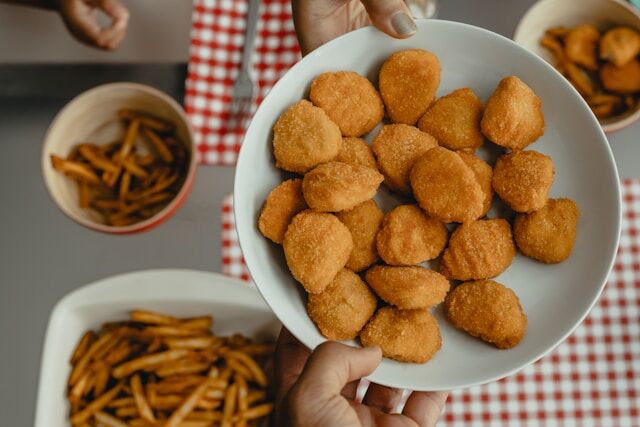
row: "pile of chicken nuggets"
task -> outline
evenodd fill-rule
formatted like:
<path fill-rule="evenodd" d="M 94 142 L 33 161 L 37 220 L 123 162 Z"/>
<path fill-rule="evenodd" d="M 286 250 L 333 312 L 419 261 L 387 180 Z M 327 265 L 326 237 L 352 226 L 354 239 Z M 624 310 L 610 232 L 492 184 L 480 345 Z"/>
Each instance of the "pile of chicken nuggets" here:
<path fill-rule="evenodd" d="M 527 319 L 516 294 L 506 286 L 491 280 L 511 266 L 518 248 L 523 255 L 544 263 L 560 263 L 570 256 L 575 241 L 579 210 L 571 199 L 550 199 L 548 195 L 556 173 L 550 156 L 526 148 L 545 133 L 541 99 L 515 75 L 503 78 L 485 105 L 471 88 L 461 88 L 436 100 L 442 67 L 435 54 L 417 49 L 396 52 L 386 59 L 379 72 L 378 89 L 358 72 L 346 71 L 321 73 L 311 84 L 309 100 L 300 100 L 283 112 L 273 127 L 273 151 L 277 167 L 294 175 L 270 192 L 259 215 L 258 228 L 263 235 L 282 247 L 290 272 L 308 294 L 307 312 L 324 337 L 335 340 L 359 339 L 364 346 L 380 346 L 385 356 L 402 362 L 425 363 L 443 346 L 438 322 L 429 310 L 443 302 L 447 318 L 455 327 L 504 350 L 516 346 L 525 334 Z M 374 199 L 383 182 L 401 203 L 385 214 Z M 489 141 L 501 148 L 502 154 L 492 166 L 474 153 Z M 495 194 L 515 213 L 507 218 L 487 218 Z M 431 260 L 440 266 L 433 270 L 422 265 Z M 362 137 L 373 132 L 371 146 Z"/>

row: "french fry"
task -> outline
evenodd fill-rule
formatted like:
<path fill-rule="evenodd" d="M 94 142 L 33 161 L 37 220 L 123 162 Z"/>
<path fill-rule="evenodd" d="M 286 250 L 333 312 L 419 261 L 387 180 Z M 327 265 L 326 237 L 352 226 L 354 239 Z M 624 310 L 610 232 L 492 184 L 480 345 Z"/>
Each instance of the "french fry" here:
<path fill-rule="evenodd" d="M 196 373 L 206 371 L 210 366 L 210 364 L 205 362 L 198 362 L 191 360 L 183 360 L 173 364 L 166 366 L 161 367 L 155 370 L 156 375 L 162 378 L 171 376 L 175 375 Z"/>
<path fill-rule="evenodd" d="M 196 330 L 200 329 L 201 330 L 208 330 L 212 327 L 213 323 L 213 316 L 202 316 L 200 317 L 192 318 L 181 321 L 179 325 L 184 328 Z"/>
<path fill-rule="evenodd" d="M 238 350 L 250 356 L 263 357 L 273 354 L 274 350 L 274 346 L 270 344 L 250 344 L 245 346 L 240 347 Z"/>
<path fill-rule="evenodd" d="M 75 402 L 80 402 L 85 393 L 89 383 L 91 372 L 86 371 L 80 378 L 72 388 L 70 392 L 68 397 L 70 402 L 77 403 Z"/>
<path fill-rule="evenodd" d="M 194 388 L 206 380 L 206 378 L 199 375 L 182 375 L 174 377 L 176 378 L 183 379 L 179 381 L 168 381 L 172 379 L 168 377 L 165 381 L 155 384 L 154 387 L 155 392 L 159 394 L 165 394 L 182 393 L 186 390 Z"/>
<path fill-rule="evenodd" d="M 129 120 L 138 119 L 144 127 L 163 133 L 172 131 L 175 127 L 172 123 L 168 121 L 154 116 L 149 114 L 131 110 L 127 109 L 123 109 L 119 111 L 119 116 L 125 120 Z"/>
<path fill-rule="evenodd" d="M 78 423 L 86 421 L 95 413 L 99 411 L 106 406 L 119 393 L 122 388 L 122 383 L 119 383 L 109 390 L 94 400 L 90 403 L 82 410 L 72 416 L 70 420 L 72 424 Z"/>
<path fill-rule="evenodd" d="M 78 343 L 74 351 L 70 360 L 70 364 L 75 364 L 85 353 L 89 347 L 89 346 L 95 339 L 95 333 L 92 331 L 87 331 L 81 338 Z"/>
<path fill-rule="evenodd" d="M 222 412 L 218 411 L 192 411 L 184 420 L 193 421 L 205 421 L 212 422 L 221 421 L 223 416 Z"/>
<path fill-rule="evenodd" d="M 86 165 L 81 163 L 63 159 L 55 155 L 51 155 L 52 166 L 57 170 L 65 174 L 66 175 L 91 185 L 100 185 L 101 181 L 95 173 Z"/>
<path fill-rule="evenodd" d="M 117 418 L 112 416 L 107 413 L 99 411 L 94 414 L 94 418 L 99 422 L 108 427 L 128 427 L 128 425 Z"/>
<path fill-rule="evenodd" d="M 87 144 L 80 144 L 78 148 L 80 155 L 85 159 L 95 168 L 109 173 L 114 174 L 118 173 L 118 166 L 114 163 L 102 153 L 98 147 L 93 145 Z"/>
<path fill-rule="evenodd" d="M 122 208 L 123 206 L 122 202 L 117 200 L 98 199 L 94 199 L 93 201 L 92 199 L 91 205 L 101 210 L 117 210 Z"/>
<path fill-rule="evenodd" d="M 183 420 L 196 406 L 198 402 L 207 390 L 208 387 L 213 378 L 209 377 L 206 381 L 197 387 L 171 415 L 165 424 L 165 427 L 178 427 Z"/>
<path fill-rule="evenodd" d="M 266 392 L 265 392 L 261 390 L 255 391 L 257 390 L 252 390 L 248 392 L 247 399 L 247 403 L 249 406 L 257 402 L 259 402 L 265 400 L 267 396 Z"/>
<path fill-rule="evenodd" d="M 150 155 L 134 155 L 134 162 L 138 165 L 142 167 L 146 167 L 151 166 L 154 162 L 155 161 L 154 156 L 149 154 Z"/>
<path fill-rule="evenodd" d="M 138 407 L 134 406 L 128 406 L 126 407 L 121 407 L 116 409 L 115 412 L 116 416 L 122 418 L 134 417 L 139 415 Z"/>
<path fill-rule="evenodd" d="M 140 357 L 124 363 L 113 369 L 112 376 L 117 379 L 122 378 L 137 371 L 143 370 L 168 361 L 179 359 L 188 355 L 189 354 L 188 350 L 180 349 L 174 349 L 162 352 Z"/>
<path fill-rule="evenodd" d="M 232 358 L 226 358 L 226 365 L 230 368 L 236 373 L 248 379 L 252 379 L 252 374 L 250 370 L 246 366 L 236 359 Z"/>
<path fill-rule="evenodd" d="M 124 397 L 116 399 L 115 399 L 110 402 L 107 406 L 107 407 L 111 408 L 115 408 L 129 406 L 133 406 L 135 405 L 135 401 L 133 397 Z"/>
<path fill-rule="evenodd" d="M 202 335 L 202 331 L 179 327 L 180 326 L 152 326 L 145 328 L 144 332 L 147 336 L 176 337 L 187 337 L 200 336 Z"/>
<path fill-rule="evenodd" d="M 265 388 L 267 384 L 267 379 L 266 375 L 260 366 L 249 356 L 244 353 L 237 351 L 230 351 L 227 356 L 235 359 L 241 362 L 245 366 L 247 367 L 251 374 L 251 376 L 256 383 Z"/>
<path fill-rule="evenodd" d="M 147 171 L 142 167 L 136 163 L 133 156 L 131 156 L 121 160 L 120 163 L 124 168 L 128 172 L 132 175 L 141 178 L 145 178 L 149 175 Z"/>
<path fill-rule="evenodd" d="M 90 206 L 91 202 L 91 190 L 89 184 L 82 181 L 78 183 L 78 187 L 79 205 L 82 208 L 86 208 Z"/>
<path fill-rule="evenodd" d="M 134 397 L 135 402 L 138 412 L 142 418 L 147 420 L 152 423 L 156 423 L 156 419 L 145 397 L 141 380 L 139 375 L 135 375 L 131 377 L 130 384 L 131 390 Z"/>
<path fill-rule="evenodd" d="M 564 27 L 555 27 L 553 28 L 547 29 L 545 33 L 548 37 L 549 36 L 557 38 L 563 38 L 568 34 L 570 30 L 568 28 Z"/>
<path fill-rule="evenodd" d="M 152 353 L 157 351 L 162 345 L 162 339 L 159 337 L 155 337 L 151 342 L 147 348 L 147 352 Z"/>
<path fill-rule="evenodd" d="M 128 193 L 130 188 L 131 182 L 131 175 L 128 171 L 123 173 L 120 184 L 119 195 L 120 200 L 125 198 L 125 197 Z"/>
<path fill-rule="evenodd" d="M 136 353 L 142 349 L 141 345 L 132 344 L 126 340 L 121 342 L 118 346 L 112 349 L 109 353 L 105 355 L 104 360 L 108 365 L 112 366 L 118 364 L 132 355 Z"/>
<path fill-rule="evenodd" d="M 206 391 L 205 396 L 207 399 L 214 400 L 221 400 L 225 398 L 225 394 L 224 390 L 212 388 L 210 388 L 210 389 Z"/>
<path fill-rule="evenodd" d="M 174 159 L 173 154 L 167 146 L 165 142 L 152 130 L 148 128 L 142 127 L 142 133 L 146 139 L 156 151 L 161 159 L 166 163 L 172 163 Z"/>
<path fill-rule="evenodd" d="M 104 334 L 92 343 L 88 349 L 82 357 L 78 361 L 74 366 L 70 374 L 68 382 L 70 386 L 73 386 L 84 372 L 88 365 L 91 358 L 101 347 L 105 345 L 111 340 L 113 336 L 113 332 L 109 331 Z"/>
<path fill-rule="evenodd" d="M 94 394 L 99 395 L 103 393 L 107 386 L 109 378 L 109 366 L 103 362 L 99 362 L 99 366 L 96 368 L 94 368 L 94 372 L 93 376 L 94 380 Z"/>
<path fill-rule="evenodd" d="M 129 123 L 126 132 L 122 145 L 118 153 L 118 159 L 126 159 L 132 151 L 139 130 L 140 124 L 140 120 L 137 118 L 133 118 Z"/>
<path fill-rule="evenodd" d="M 135 322 L 147 324 L 158 325 L 165 325 L 177 323 L 180 321 L 176 317 L 162 314 L 151 311 L 145 310 L 132 310 L 130 313 L 130 319 Z"/>
<path fill-rule="evenodd" d="M 251 420 L 264 417 L 268 415 L 273 411 L 274 405 L 271 403 L 265 403 L 248 409 L 247 411 L 241 414 L 241 418 L 245 420 Z"/>
<path fill-rule="evenodd" d="M 203 337 L 187 338 L 168 338 L 164 339 L 165 344 L 170 348 L 202 349 L 207 348 L 211 348 L 218 345 L 221 345 L 222 343 L 217 337 L 211 336 L 201 336 Z"/>

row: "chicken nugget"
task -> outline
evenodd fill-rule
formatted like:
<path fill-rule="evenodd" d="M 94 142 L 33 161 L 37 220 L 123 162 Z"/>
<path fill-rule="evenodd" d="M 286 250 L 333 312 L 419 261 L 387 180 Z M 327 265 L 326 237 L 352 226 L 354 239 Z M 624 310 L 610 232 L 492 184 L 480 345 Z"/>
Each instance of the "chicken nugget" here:
<path fill-rule="evenodd" d="M 486 219 L 462 224 L 453 232 L 447 248 L 444 252 L 440 265 L 440 271 L 446 278 L 465 281 L 493 278 L 505 271 L 512 263 L 516 251 L 509 223 L 504 219 Z"/>
<path fill-rule="evenodd" d="M 487 214 L 491 207 L 494 193 L 492 185 L 493 170 L 489 164 L 474 154 L 462 152 L 458 152 L 458 154 L 467 165 L 472 169 L 484 195 L 483 210 L 481 217 Z"/>
<path fill-rule="evenodd" d="M 534 151 L 522 151 L 503 155 L 497 161 L 493 173 L 492 185 L 499 197 L 516 212 L 531 212 L 542 208 L 548 200 L 548 194 L 554 180 L 555 171 L 552 159 L 544 154 Z"/>
<path fill-rule="evenodd" d="M 383 176 L 375 169 L 359 165 L 355 165 L 339 162 L 330 162 L 318 166 L 304 176 L 302 186 L 304 197 L 308 205 L 315 211 L 336 212 L 352 208 L 361 203 L 374 197 L 379 186 L 383 180 Z"/>
<path fill-rule="evenodd" d="M 346 266 L 353 271 L 358 272 L 367 268 L 379 259 L 376 247 L 376 235 L 381 227 L 384 214 L 372 198 L 360 204 L 351 209 L 339 212 L 336 215 L 341 222 L 347 226 L 353 238 L 354 246 Z"/>
<path fill-rule="evenodd" d="M 406 195 L 411 194 L 409 175 L 414 162 L 430 149 L 438 146 L 436 139 L 413 126 L 401 124 L 384 125 L 373 141 L 372 147 L 377 159 L 378 168 L 385 175 L 385 183 L 390 189 Z"/>
<path fill-rule="evenodd" d="M 345 265 L 350 255 L 353 245 L 352 237 L 347 227 L 338 220 L 334 215 L 306 210 L 295 216 L 288 227 L 283 240 L 283 247 L 287 264 L 294 278 L 301 283 L 308 293 L 318 293 L 323 291 Z"/>
<path fill-rule="evenodd" d="M 281 183 L 270 192 L 265 202 L 259 217 L 258 224 L 259 230 L 263 235 L 277 244 L 281 244 L 287 228 L 293 217 L 303 210 L 307 209 L 307 205 L 304 199 L 302 191 L 302 179 L 291 179 Z"/>
<path fill-rule="evenodd" d="M 640 34 L 636 31 L 630 28 L 624 27 L 615 27 L 604 34 L 600 41 L 600 58 L 613 63 L 616 67 L 621 67 L 627 64 L 636 57 L 640 52 Z"/>
<path fill-rule="evenodd" d="M 400 310 L 390 305 L 379 309 L 360 334 L 361 344 L 366 347 L 377 346 L 381 348 L 383 356 L 403 362 L 416 363 L 424 363 L 430 360 L 442 346 L 442 341 L 437 321 L 427 310 Z"/>
<path fill-rule="evenodd" d="M 600 78 L 604 88 L 610 91 L 622 94 L 631 94 L 640 91 L 640 61 L 633 59 L 624 66 L 618 67 L 612 64 L 608 63 L 601 67 L 600 72 Z"/>
<path fill-rule="evenodd" d="M 533 213 L 517 215 L 514 224 L 514 235 L 517 246 L 524 255 L 545 263 L 559 263 L 567 259 L 571 254 L 576 238 L 577 225 L 580 214 L 579 208 L 573 200 L 566 199 L 550 199 L 543 208 Z"/>
<path fill-rule="evenodd" d="M 418 122 L 418 127 L 436 138 L 440 146 L 453 150 L 475 151 L 483 144 L 484 138 L 479 127 L 483 113 L 483 104 L 471 88 L 462 88 L 436 100 L 428 109 Z"/>
<path fill-rule="evenodd" d="M 567 58 L 577 64 L 589 70 L 595 71 L 598 67 L 598 60 L 597 49 L 600 36 L 598 29 L 591 25 L 581 25 L 570 30 L 564 40 L 565 45 L 564 48 Z"/>
<path fill-rule="evenodd" d="M 500 146 L 514 150 L 521 150 L 538 139 L 544 133 L 545 123 L 541 100 L 530 87 L 517 77 L 511 76 L 503 79 L 487 102 L 481 122 L 482 133 L 491 141 Z"/>
<path fill-rule="evenodd" d="M 506 349 L 514 347 L 521 341 L 526 331 L 527 323 L 527 318 L 524 313 L 517 295 L 510 289 L 501 284 L 491 280 L 484 280 L 460 284 L 447 295 L 444 304 L 447 317 L 455 327 L 496 346 L 501 349 Z"/>
<path fill-rule="evenodd" d="M 369 167 L 375 169 L 377 169 L 376 161 L 372 151 L 368 144 L 362 138 L 343 138 L 343 141 L 341 149 L 334 161 L 346 163 L 354 165 L 360 165 Z"/>
<path fill-rule="evenodd" d="M 378 296 L 386 302 L 396 306 L 400 309 L 426 309 L 441 303 L 449 290 L 450 285 L 448 280 L 442 275 L 434 271 L 418 266 L 395 267 L 391 266 L 374 266 L 367 271 L 365 277 L 367 282 Z"/>
<path fill-rule="evenodd" d="M 338 126 L 344 136 L 353 137 L 359 137 L 371 131 L 382 119 L 384 115 L 384 109 L 382 101 L 378 92 L 369 80 L 355 72 L 349 71 L 340 71 L 335 73 L 329 72 L 323 73 L 312 82 L 310 90 L 310 98 L 313 104 L 323 109 L 327 114 Z"/>
<path fill-rule="evenodd" d="M 332 340 L 345 340 L 355 338 L 375 313 L 377 306 L 377 300 L 375 296 L 359 276 L 348 269 L 341 269 L 322 293 L 308 295 L 307 311 L 311 319 L 317 326 L 323 336 Z"/>
<path fill-rule="evenodd" d="M 422 116 L 433 101 L 440 82 L 441 67 L 437 56 L 427 51 L 417 49 L 394 52 L 383 64 L 379 73 L 379 88 L 388 115 L 392 122 L 413 125 Z"/>
<path fill-rule="evenodd" d="M 432 216 L 445 222 L 466 222 L 475 220 L 483 214 L 485 199 L 485 195 L 479 182 L 474 172 L 462 159 L 457 153 L 441 147 L 437 147 L 430 150 L 415 162 L 410 174 L 410 180 L 414 195 L 420 207 Z"/>
<path fill-rule="evenodd" d="M 379 256 L 389 265 L 413 265 L 436 258 L 442 251 L 447 243 L 448 231 L 442 222 L 428 215 L 418 207 L 414 205 L 402 205 L 395 208 L 384 216 L 381 228 L 376 237 L 376 245 Z"/>
<path fill-rule="evenodd" d="M 292 172 L 305 173 L 319 164 L 332 160 L 338 153 L 342 145 L 342 137 L 339 128 L 327 115 L 323 110 L 315 106 L 309 101 L 301 100 L 290 107 L 279 117 L 273 129 L 273 150 L 276 161 L 276 167 Z"/>

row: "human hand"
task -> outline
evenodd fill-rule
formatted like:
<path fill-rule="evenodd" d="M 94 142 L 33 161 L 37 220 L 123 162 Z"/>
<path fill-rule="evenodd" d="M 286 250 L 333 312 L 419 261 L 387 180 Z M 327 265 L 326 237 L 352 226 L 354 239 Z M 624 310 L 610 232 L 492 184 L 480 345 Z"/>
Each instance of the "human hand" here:
<path fill-rule="evenodd" d="M 360 349 L 351 347 L 335 342 L 325 342 L 312 353 L 283 328 L 278 339 L 275 355 L 276 392 L 276 425 L 295 427 L 320 427 L 333 426 L 356 427 L 382 426 L 389 427 L 434 427 L 445 403 L 448 393 L 444 392 L 413 392 L 406 402 L 402 414 L 390 414 L 402 398 L 402 390 L 371 384 L 361 403 L 355 400 L 356 391 L 359 380 L 372 372 L 379 365 L 382 355 L 379 348 L 373 347 Z"/>
<path fill-rule="evenodd" d="M 113 50 L 117 48 L 125 37 L 129 18 L 129 13 L 126 7 L 118 0 L 54 0 L 63 19 L 68 29 L 75 38 L 86 44 L 106 50 Z M 98 21 L 97 14 L 100 9 L 111 19 L 111 25 L 103 28 Z"/>

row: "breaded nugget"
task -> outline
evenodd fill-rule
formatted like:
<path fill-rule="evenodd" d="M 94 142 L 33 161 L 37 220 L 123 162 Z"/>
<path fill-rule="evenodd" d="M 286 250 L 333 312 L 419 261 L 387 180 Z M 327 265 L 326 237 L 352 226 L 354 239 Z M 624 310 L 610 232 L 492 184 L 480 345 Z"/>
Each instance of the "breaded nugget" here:
<path fill-rule="evenodd" d="M 343 340 L 355 338 L 375 313 L 377 306 L 377 300 L 375 296 L 359 276 L 348 269 L 341 269 L 325 290 L 318 294 L 308 295 L 307 310 L 310 317 L 317 326 L 323 336 L 332 340 Z"/>
<path fill-rule="evenodd" d="M 265 202 L 259 217 L 258 224 L 259 229 L 262 234 L 277 244 L 281 244 L 287 228 L 293 217 L 303 210 L 307 209 L 307 205 L 304 199 L 302 191 L 302 179 L 291 179 L 281 183 L 270 192 Z"/>
<path fill-rule="evenodd" d="M 401 124 L 384 125 L 373 141 L 372 147 L 377 159 L 378 168 L 385 175 L 385 183 L 390 189 L 407 195 L 411 194 L 409 175 L 414 162 L 430 149 L 438 146 L 436 139 L 413 126 Z"/>
<path fill-rule="evenodd" d="M 415 162 L 410 174 L 410 180 L 414 195 L 420 207 L 432 216 L 445 222 L 466 222 L 475 220 L 483 214 L 485 199 L 485 195 L 474 172 L 462 159 L 457 153 L 441 147 L 437 147 L 430 150 Z"/>
<path fill-rule="evenodd" d="M 292 172 L 303 173 L 322 163 L 332 160 L 338 153 L 342 145 L 342 137 L 339 128 L 327 115 L 323 110 L 315 106 L 309 101 L 301 100 L 290 107 L 279 117 L 273 129 L 273 150 L 276 161 L 276 167 Z"/>
<path fill-rule="evenodd" d="M 379 75 L 379 88 L 388 115 L 392 122 L 413 125 L 422 116 L 433 101 L 440 82 L 441 67 L 437 56 L 429 52 L 417 49 L 394 52 L 382 65 Z"/>
<path fill-rule="evenodd" d="M 455 327 L 496 346 L 501 349 L 507 349 L 516 346 L 522 339 L 526 331 L 527 320 L 516 294 L 510 289 L 501 284 L 491 280 L 462 283 L 447 294 L 444 305 L 447 316 Z"/>
<path fill-rule="evenodd" d="M 353 271 L 358 272 L 367 268 L 379 259 L 376 247 L 376 235 L 381 227 L 384 214 L 372 198 L 360 204 L 351 209 L 340 212 L 336 214 L 339 220 L 345 224 L 351 233 L 353 238 L 354 246 L 346 266 Z"/>
<path fill-rule="evenodd" d="M 347 227 L 338 220 L 334 215 L 306 210 L 295 216 L 288 227 L 283 240 L 283 247 L 287 264 L 294 278 L 300 282 L 308 293 L 318 293 L 323 291 L 345 265 L 350 255 L 353 245 L 352 237 Z"/>
<path fill-rule="evenodd" d="M 349 71 L 340 71 L 335 73 L 329 72 L 323 73 L 312 82 L 310 90 L 310 98 L 313 103 L 324 110 L 328 115 L 339 127 L 343 136 L 354 137 L 359 137 L 369 132 L 381 121 L 384 115 L 384 108 L 380 95 L 369 80 L 355 72 Z"/>
<path fill-rule="evenodd" d="M 505 271 L 512 263 L 516 251 L 509 223 L 504 219 L 487 219 L 461 224 L 452 234 L 447 248 L 444 252 L 440 265 L 440 271 L 446 278 L 465 281 L 493 278 Z"/>
<path fill-rule="evenodd" d="M 483 104 L 471 88 L 462 88 L 436 100 L 428 109 L 418 122 L 418 127 L 436 138 L 439 145 L 452 150 L 463 150 L 473 152 L 483 144 L 484 138 L 479 127 L 483 113 Z"/>
<path fill-rule="evenodd" d="M 559 263 L 567 259 L 571 254 L 575 242 L 577 225 L 580 214 L 578 206 L 571 199 L 550 199 L 542 209 L 529 214 L 519 214 L 516 218 L 514 224 L 514 235 L 517 246 L 524 255 L 545 263 Z"/>
<path fill-rule="evenodd" d="M 535 151 L 522 151 L 503 155 L 497 161 L 493 173 L 492 185 L 499 197 L 516 212 L 531 212 L 542 208 L 547 202 L 548 194 L 553 182 L 555 174 L 553 163 L 550 157 Z"/>
<path fill-rule="evenodd" d="M 381 228 L 376 237 L 376 246 L 380 257 L 389 265 L 414 265 L 438 257 L 447 243 L 448 231 L 442 222 L 431 217 L 415 205 L 402 205 L 395 208 L 384 216 Z"/>
<path fill-rule="evenodd" d="M 483 208 L 483 212 L 481 216 L 485 216 L 491 207 L 493 198 L 493 189 L 492 184 L 493 170 L 489 164 L 474 154 L 462 152 L 458 152 L 459 155 L 465 163 L 471 168 L 474 173 L 484 195 Z"/>
<path fill-rule="evenodd" d="M 426 309 L 441 303 L 449 290 L 450 285 L 448 280 L 442 275 L 434 271 L 418 266 L 395 267 L 391 266 L 374 266 L 366 272 L 366 281 L 378 296 L 386 302 L 396 306 L 400 309 Z"/>
<path fill-rule="evenodd" d="M 481 123 L 481 130 L 486 137 L 497 145 L 514 150 L 521 150 L 538 139 L 544 133 L 545 123 L 541 101 L 531 88 L 514 75 L 503 79 L 499 84 L 487 103 L 485 109 Z"/>
<path fill-rule="evenodd" d="M 631 94 L 640 91 L 640 61 L 636 59 L 633 59 L 624 66 L 618 67 L 612 64 L 608 63 L 601 67 L 600 72 L 600 77 L 603 87 L 610 91 L 622 94 Z"/>
<path fill-rule="evenodd" d="M 624 27 L 615 27 L 604 34 L 600 41 L 600 58 L 610 62 L 619 67 L 626 65 L 640 53 L 640 34 L 636 31 L 630 28 Z"/>
<path fill-rule="evenodd" d="M 383 176 L 375 169 L 359 165 L 355 165 L 339 162 L 330 162 L 318 166 L 304 176 L 302 186 L 304 197 L 308 205 L 315 211 L 336 212 L 352 208 L 361 203 L 374 197 L 379 186 L 383 180 Z"/>
<path fill-rule="evenodd" d="M 353 138 L 349 137 L 347 138 L 343 138 L 343 142 L 340 151 L 334 160 L 335 161 L 356 165 L 366 166 L 375 169 L 377 169 L 376 161 L 371 148 L 362 138 Z"/>
<path fill-rule="evenodd" d="M 379 309 L 359 335 L 363 346 L 377 346 L 381 348 L 383 356 L 403 362 L 416 363 L 424 363 L 430 360 L 441 347 L 442 341 L 436 319 L 427 310 L 400 310 L 390 305 Z"/>
<path fill-rule="evenodd" d="M 600 36 L 598 29 L 591 25 L 581 25 L 570 30 L 564 40 L 564 50 L 568 59 L 585 68 L 593 71 L 597 70 L 598 66 L 597 49 Z"/>

